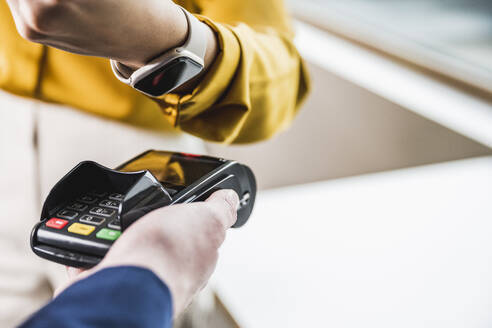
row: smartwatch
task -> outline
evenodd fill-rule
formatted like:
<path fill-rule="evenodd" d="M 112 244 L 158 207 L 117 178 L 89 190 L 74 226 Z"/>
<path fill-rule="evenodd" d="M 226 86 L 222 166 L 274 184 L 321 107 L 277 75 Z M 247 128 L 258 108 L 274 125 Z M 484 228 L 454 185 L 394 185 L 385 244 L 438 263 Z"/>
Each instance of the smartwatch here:
<path fill-rule="evenodd" d="M 207 46 L 207 41 L 205 32 L 205 28 L 199 20 L 185 9 L 180 7 L 183 11 L 186 17 L 188 25 L 188 34 L 187 39 L 183 45 L 172 49 L 157 57 L 144 66 L 133 72 L 129 77 L 125 77 L 120 71 L 118 67 L 118 62 L 114 60 L 110 60 L 111 67 L 116 77 L 122 82 L 151 97 L 158 97 L 171 92 L 195 77 L 204 69 L 204 58 Z"/>

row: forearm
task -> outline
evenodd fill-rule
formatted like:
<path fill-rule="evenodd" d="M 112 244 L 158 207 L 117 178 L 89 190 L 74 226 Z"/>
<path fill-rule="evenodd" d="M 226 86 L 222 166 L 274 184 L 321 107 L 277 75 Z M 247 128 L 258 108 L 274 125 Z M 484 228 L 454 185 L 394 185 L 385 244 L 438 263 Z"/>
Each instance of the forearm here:
<path fill-rule="evenodd" d="M 85 1 L 47 1 L 7 0 L 15 21 L 18 32 L 26 39 L 73 53 L 114 59 L 130 67 L 139 67 L 144 65 L 154 58 L 170 49 L 180 46 L 185 42 L 188 32 L 188 26 L 186 16 L 180 7 L 170 0 L 142 0 L 137 2 L 129 0 L 123 0 L 116 3 L 112 1 L 89 0 Z M 215 51 L 213 32 L 208 30 L 209 46 L 206 63 L 213 62 Z"/>

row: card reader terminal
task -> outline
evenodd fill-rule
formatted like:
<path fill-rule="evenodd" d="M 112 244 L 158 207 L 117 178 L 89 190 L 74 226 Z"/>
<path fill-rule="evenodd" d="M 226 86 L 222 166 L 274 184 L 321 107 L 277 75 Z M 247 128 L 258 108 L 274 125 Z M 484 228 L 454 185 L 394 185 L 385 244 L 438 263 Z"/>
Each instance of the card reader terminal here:
<path fill-rule="evenodd" d="M 149 150 L 112 170 L 92 161 L 81 162 L 58 182 L 52 189 L 44 203 L 40 221 L 34 227 L 31 234 L 31 249 L 40 257 L 62 264 L 74 267 L 88 268 L 94 266 L 102 259 L 113 243 L 135 221 L 147 213 L 157 208 L 174 204 L 202 201 L 218 189 L 234 189 L 240 198 L 237 221 L 233 227 L 239 227 L 245 224 L 253 209 L 256 193 L 256 184 L 254 175 L 249 167 L 234 161 L 205 156 L 173 152 Z"/>

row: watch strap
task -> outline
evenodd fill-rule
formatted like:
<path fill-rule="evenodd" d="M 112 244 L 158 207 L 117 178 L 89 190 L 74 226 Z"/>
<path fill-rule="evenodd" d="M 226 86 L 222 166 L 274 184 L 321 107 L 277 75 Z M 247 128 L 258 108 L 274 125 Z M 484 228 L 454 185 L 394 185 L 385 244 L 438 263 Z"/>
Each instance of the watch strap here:
<path fill-rule="evenodd" d="M 204 25 L 198 19 L 184 8 L 180 7 L 183 11 L 187 19 L 188 25 L 188 36 L 185 42 L 181 47 L 193 53 L 197 56 L 203 60 L 205 56 L 207 48 L 207 39 Z"/>

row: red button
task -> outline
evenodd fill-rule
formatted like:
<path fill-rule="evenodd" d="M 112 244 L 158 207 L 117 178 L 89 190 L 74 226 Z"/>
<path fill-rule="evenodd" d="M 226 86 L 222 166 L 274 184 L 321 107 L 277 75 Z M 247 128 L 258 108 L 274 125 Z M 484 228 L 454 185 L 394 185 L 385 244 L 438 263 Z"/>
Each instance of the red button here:
<path fill-rule="evenodd" d="M 52 218 L 46 222 L 46 226 L 51 228 L 58 229 L 62 229 L 66 224 L 67 226 L 68 222 L 69 221 L 61 219 L 57 218 Z"/>

